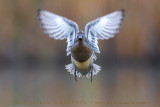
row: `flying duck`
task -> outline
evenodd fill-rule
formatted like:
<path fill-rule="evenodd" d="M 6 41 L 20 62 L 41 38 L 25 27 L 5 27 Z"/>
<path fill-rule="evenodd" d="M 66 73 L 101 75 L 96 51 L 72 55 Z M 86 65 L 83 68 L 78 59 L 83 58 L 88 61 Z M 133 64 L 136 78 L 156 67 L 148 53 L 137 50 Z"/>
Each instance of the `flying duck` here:
<path fill-rule="evenodd" d="M 116 11 L 109 14 L 96 19 L 88 23 L 85 27 L 85 32 L 79 29 L 77 24 L 71 20 L 53 13 L 49 12 L 45 10 L 38 10 L 38 17 L 40 24 L 40 26 L 44 29 L 44 33 L 49 34 L 49 37 L 60 40 L 67 39 L 67 47 L 66 52 L 67 50 L 67 56 L 71 54 L 71 64 L 66 65 L 65 67 L 69 73 L 74 75 L 76 81 L 77 81 L 77 77 L 91 77 L 91 83 L 92 81 L 92 77 L 97 74 L 101 70 L 100 66 L 94 63 L 94 60 L 96 60 L 96 56 L 95 53 L 100 53 L 97 40 L 102 39 L 100 40 L 112 38 L 116 35 L 115 34 L 119 33 L 119 28 L 120 28 L 124 18 L 124 10 L 122 9 L 117 11 Z"/>

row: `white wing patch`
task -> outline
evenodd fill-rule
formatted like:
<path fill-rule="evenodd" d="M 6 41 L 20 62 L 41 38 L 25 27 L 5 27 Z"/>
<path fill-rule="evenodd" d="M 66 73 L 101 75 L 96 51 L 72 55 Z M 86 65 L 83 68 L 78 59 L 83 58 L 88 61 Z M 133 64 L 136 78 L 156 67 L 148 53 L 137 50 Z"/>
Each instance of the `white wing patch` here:
<path fill-rule="evenodd" d="M 98 41 L 96 40 L 101 39 L 108 39 L 114 37 L 115 34 L 118 33 L 119 33 L 119 28 L 120 28 L 123 21 L 124 15 L 124 10 L 121 10 L 114 12 L 107 15 L 94 20 L 88 23 L 85 28 L 85 35 L 87 39 L 88 39 L 92 49 L 95 52 L 100 53 L 98 45 Z"/>
<path fill-rule="evenodd" d="M 44 30 L 44 33 L 49 34 L 49 37 L 56 39 L 63 40 L 63 39 L 67 39 L 67 43 L 68 43 L 66 51 L 68 56 L 71 52 L 71 48 L 74 43 L 74 41 L 76 37 L 76 35 L 79 29 L 77 24 L 74 22 L 66 18 L 55 14 L 44 10 L 39 10 L 38 12 L 38 16 L 41 26 Z"/>

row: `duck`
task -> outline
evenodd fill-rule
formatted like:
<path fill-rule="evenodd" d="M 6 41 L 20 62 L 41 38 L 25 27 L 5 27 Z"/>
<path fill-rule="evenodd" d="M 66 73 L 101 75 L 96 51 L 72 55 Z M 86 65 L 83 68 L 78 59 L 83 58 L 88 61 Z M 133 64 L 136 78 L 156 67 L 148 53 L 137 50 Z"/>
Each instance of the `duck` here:
<path fill-rule="evenodd" d="M 119 33 L 119 29 L 121 28 L 124 18 L 124 9 L 118 10 L 93 20 L 88 23 L 85 27 L 85 32 L 79 29 L 78 25 L 73 21 L 64 17 L 50 12 L 46 10 L 38 9 L 37 14 L 41 29 L 42 28 L 44 32 L 44 33 L 49 35 L 49 37 L 53 38 L 56 40 L 62 40 L 66 39 L 67 45 L 67 56 L 71 55 L 71 63 L 65 66 L 65 68 L 71 75 L 72 73 L 76 81 L 77 81 L 77 77 L 90 77 L 92 83 L 93 76 L 98 74 L 101 70 L 101 66 L 98 65 L 93 62 L 97 59 L 95 52 L 96 53 L 100 53 L 100 51 L 98 45 L 98 40 L 103 40 L 112 38 L 116 35 L 115 34 Z"/>

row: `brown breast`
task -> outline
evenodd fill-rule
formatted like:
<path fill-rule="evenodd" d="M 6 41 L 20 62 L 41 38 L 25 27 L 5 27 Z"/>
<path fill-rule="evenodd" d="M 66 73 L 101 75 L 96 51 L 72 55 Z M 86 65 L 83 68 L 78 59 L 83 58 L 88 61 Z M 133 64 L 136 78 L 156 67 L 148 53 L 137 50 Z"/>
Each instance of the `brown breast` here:
<path fill-rule="evenodd" d="M 90 58 L 92 54 L 92 51 L 89 45 L 86 43 L 82 41 L 75 43 L 71 50 L 71 54 L 74 59 L 79 62 L 84 62 Z"/>

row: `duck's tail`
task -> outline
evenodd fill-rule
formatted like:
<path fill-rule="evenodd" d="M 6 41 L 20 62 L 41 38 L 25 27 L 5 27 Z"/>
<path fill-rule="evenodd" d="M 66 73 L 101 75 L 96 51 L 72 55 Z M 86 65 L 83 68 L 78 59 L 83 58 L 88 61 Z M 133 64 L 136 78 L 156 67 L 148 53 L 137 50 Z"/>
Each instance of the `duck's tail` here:
<path fill-rule="evenodd" d="M 93 64 L 92 67 L 92 74 L 93 76 L 98 74 L 100 72 L 101 68 L 102 67 L 96 64 Z M 87 73 L 86 77 L 91 77 L 91 73 L 89 73 L 91 72 Z"/>
<path fill-rule="evenodd" d="M 67 71 L 71 74 L 76 75 L 74 74 L 76 69 L 74 65 L 72 63 L 67 65 L 66 64 L 65 69 L 67 69 Z M 83 75 L 81 73 L 76 71 L 76 73 L 77 77 L 81 77 Z"/>
<path fill-rule="evenodd" d="M 93 64 L 92 67 L 93 72 L 92 70 L 92 76 L 96 75 L 100 72 L 101 68 L 102 67 L 96 64 Z M 75 67 L 72 63 L 67 65 L 66 64 L 65 68 L 65 70 L 66 68 L 69 73 L 74 75 L 76 67 L 75 69 Z M 78 77 L 82 77 L 83 75 L 79 72 L 76 71 L 77 78 Z M 87 77 L 91 77 L 91 72 L 89 72 L 84 76 Z"/>

